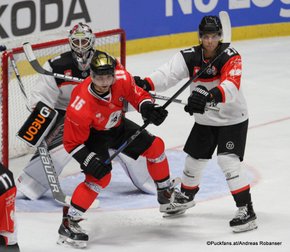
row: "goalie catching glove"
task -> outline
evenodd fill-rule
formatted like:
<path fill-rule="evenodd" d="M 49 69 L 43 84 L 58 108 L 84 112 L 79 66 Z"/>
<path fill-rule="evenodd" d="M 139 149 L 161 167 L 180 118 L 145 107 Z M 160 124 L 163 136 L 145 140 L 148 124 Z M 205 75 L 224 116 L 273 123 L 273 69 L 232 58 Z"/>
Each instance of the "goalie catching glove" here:
<path fill-rule="evenodd" d="M 169 112 L 157 104 L 154 104 L 150 102 L 144 102 L 141 106 L 140 112 L 145 122 L 149 121 L 149 123 L 153 123 L 154 125 L 159 126 L 166 118 Z"/>
<path fill-rule="evenodd" d="M 94 152 L 91 152 L 86 158 L 84 161 L 81 165 L 81 167 L 84 171 L 84 173 L 86 173 L 90 174 L 96 178 L 99 179 L 103 178 L 105 175 L 109 173 L 112 169 L 111 164 L 107 165 L 100 160 Z"/>
<path fill-rule="evenodd" d="M 198 85 L 192 92 L 188 99 L 188 104 L 183 109 L 191 115 L 193 115 L 193 113 L 198 113 L 202 114 L 205 112 L 205 108 L 208 101 L 209 102 L 217 103 L 222 101 L 222 97 L 220 92 L 218 88 L 216 87 L 208 91 L 207 88 L 201 85 Z"/>

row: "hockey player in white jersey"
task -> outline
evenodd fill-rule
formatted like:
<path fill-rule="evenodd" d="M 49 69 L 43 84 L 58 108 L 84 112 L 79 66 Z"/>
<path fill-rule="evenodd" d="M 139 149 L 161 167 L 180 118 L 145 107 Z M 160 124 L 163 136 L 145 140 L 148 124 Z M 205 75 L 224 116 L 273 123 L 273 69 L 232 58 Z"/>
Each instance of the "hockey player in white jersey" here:
<path fill-rule="evenodd" d="M 38 101 L 42 101 L 49 106 L 56 109 L 59 113 L 55 125 L 48 134 L 46 139 L 52 160 L 56 170 L 57 176 L 61 173 L 65 166 L 70 162 L 71 158 L 64 149 L 62 141 L 64 116 L 70 99 L 71 93 L 78 83 L 70 81 L 66 81 L 46 75 L 40 75 L 37 87 L 31 95 L 30 105 L 33 109 Z M 68 37 L 71 50 L 64 53 L 54 58 L 49 60 L 45 63 L 44 68 L 52 72 L 80 78 L 86 78 L 89 74 L 89 64 L 94 52 L 95 36 L 89 26 L 80 22 L 72 28 Z M 36 152 L 23 170 L 16 182 L 18 190 L 28 198 L 34 200 L 39 198 L 50 188 L 40 160 L 38 152 Z M 145 158 L 141 157 L 137 160 L 132 160 L 121 154 L 116 157 L 115 161 L 119 163 L 136 187 L 142 191 L 148 193 L 155 193 L 155 186 L 147 171 Z"/>
<path fill-rule="evenodd" d="M 235 233 L 258 228 L 255 221 L 256 217 L 253 209 L 250 191 L 250 186 L 245 171 L 241 166 L 244 155 L 248 125 L 248 112 L 241 85 L 242 63 L 241 56 L 233 47 L 227 48 L 223 53 L 222 44 L 223 29 L 220 20 L 217 16 L 205 16 L 201 21 L 198 32 L 199 32 L 200 45 L 182 50 L 175 55 L 170 61 L 159 68 L 145 79 L 135 76 L 135 83 L 146 90 L 163 91 L 173 86 L 185 78 L 192 77 L 210 61 L 214 59 L 217 55 L 222 54 L 196 81 L 191 84 L 191 94 L 188 99 L 188 103 L 185 107 L 185 111 L 194 116 L 195 122 L 183 149 L 187 154 L 183 175 L 181 189 L 192 201 L 199 190 L 200 181 L 203 170 L 217 147 L 217 161 L 224 174 L 231 193 L 238 208 L 236 215 L 229 223 Z M 219 108 L 219 112 L 213 111 L 204 111 L 207 103 L 215 104 Z"/>

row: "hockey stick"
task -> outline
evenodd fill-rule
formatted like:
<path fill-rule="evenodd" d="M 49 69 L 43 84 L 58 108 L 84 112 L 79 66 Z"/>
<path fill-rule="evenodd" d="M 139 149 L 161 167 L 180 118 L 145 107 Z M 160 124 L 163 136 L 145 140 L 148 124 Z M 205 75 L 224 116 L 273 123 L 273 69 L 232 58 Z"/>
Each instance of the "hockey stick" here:
<path fill-rule="evenodd" d="M 196 75 L 191 77 L 172 97 L 168 99 L 168 101 L 161 107 L 164 109 L 186 89 L 190 84 L 196 80 L 211 67 L 211 65 L 219 59 L 227 49 L 229 46 L 231 42 L 231 28 L 230 19 L 227 12 L 223 11 L 219 13 L 225 35 L 223 41 L 221 52 L 212 60 L 209 62 L 202 68 L 198 71 Z M 120 153 L 132 142 L 134 141 L 136 137 L 138 137 L 143 130 L 149 125 L 149 122 L 147 121 L 130 137 L 118 148 L 112 156 L 105 161 L 105 164 L 108 164 Z"/>
<path fill-rule="evenodd" d="M 224 50 L 219 54 L 202 69 L 199 70 L 197 74 L 193 77 L 190 78 L 174 95 L 170 98 L 167 101 L 162 107 L 164 109 L 189 86 L 190 84 L 201 76 L 217 59 L 219 59 L 226 49 L 228 48 L 229 44 L 229 43 L 225 44 L 224 45 Z M 130 137 L 118 148 L 112 156 L 105 161 L 105 164 L 108 164 L 120 153 L 132 142 L 134 141 L 136 137 L 138 137 L 141 133 L 149 124 L 149 122 L 147 121 Z"/>
<path fill-rule="evenodd" d="M 156 99 L 167 101 L 171 98 L 169 97 L 150 93 L 151 96 Z M 205 110 L 219 111 L 220 110 L 219 108 L 214 106 L 210 104 L 208 105 L 206 105 Z M 175 99 L 171 102 L 174 102 L 182 105 L 186 105 L 188 104 L 184 101 L 180 99 Z"/>
<path fill-rule="evenodd" d="M 45 174 L 47 178 L 49 186 L 53 196 L 54 200 L 58 202 L 63 205 L 69 206 L 70 204 L 70 197 L 65 195 L 62 190 L 52 161 L 51 157 L 49 153 L 47 144 L 45 140 L 43 140 L 39 146 L 37 148 L 38 154 L 39 152 L 40 159 L 44 169 Z M 13 55 L 13 52 L 10 52 L 9 55 L 10 60 L 21 91 L 25 100 L 25 104 L 27 109 L 31 112 L 31 109 L 28 104 L 28 98 L 25 91 L 17 66 Z"/>
<path fill-rule="evenodd" d="M 55 78 L 76 82 L 82 82 L 84 79 L 79 78 L 65 75 L 48 71 L 41 66 L 39 62 L 36 58 L 31 45 L 29 42 L 25 42 L 24 44 L 23 42 L 23 48 L 27 59 L 36 72 L 40 73 L 40 74 L 52 76 Z M 150 93 L 150 95 L 154 98 L 161 100 L 165 100 L 166 101 L 170 99 L 169 97 L 164 96 Z M 182 100 L 178 99 L 175 99 L 171 102 L 173 102 L 181 104 L 186 105 Z M 220 109 L 210 106 L 206 106 L 207 111 L 208 110 L 213 110 L 217 111 Z"/>
<path fill-rule="evenodd" d="M 31 44 L 28 42 L 24 42 L 23 45 L 24 52 L 27 59 L 36 72 L 40 73 L 40 74 L 52 76 L 56 78 L 62 79 L 70 81 L 78 82 L 82 82 L 84 80 L 79 78 L 61 74 L 55 73 L 48 71 L 41 66 L 36 58 L 34 53 L 33 52 Z"/>
<path fill-rule="evenodd" d="M 231 35 L 227 35 L 231 32 L 230 20 L 227 12 L 223 11 L 219 13 L 222 24 L 224 33 L 224 37 L 221 51 L 216 57 L 205 65 L 204 68 L 200 69 L 197 74 L 189 79 L 172 97 L 168 99 L 166 103 L 162 107 L 164 109 L 178 97 L 191 83 L 197 79 L 218 59 L 222 56 L 225 51 L 229 46 L 231 42 Z M 50 72 L 49 72 L 42 68 L 37 60 L 34 55 L 30 44 L 27 42 L 23 44 L 26 57 L 35 70 L 40 73 L 50 75 L 56 77 L 60 75 Z M 105 161 L 106 164 L 108 164 L 120 153 L 133 141 L 138 137 L 141 132 L 149 125 L 149 122 L 147 121 L 130 137 L 118 148 L 112 156 Z M 69 81 L 70 80 L 74 81 L 74 77 L 69 77 Z"/>

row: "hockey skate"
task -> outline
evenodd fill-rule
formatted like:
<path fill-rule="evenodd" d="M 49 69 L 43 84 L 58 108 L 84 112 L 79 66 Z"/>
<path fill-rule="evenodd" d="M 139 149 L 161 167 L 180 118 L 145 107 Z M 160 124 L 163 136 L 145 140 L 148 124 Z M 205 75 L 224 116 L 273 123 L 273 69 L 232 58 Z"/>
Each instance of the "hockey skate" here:
<path fill-rule="evenodd" d="M 257 228 L 258 227 L 255 220 L 256 220 L 256 215 L 253 209 L 252 203 L 249 203 L 249 204 L 245 206 L 239 207 L 235 216 L 229 223 L 233 230 L 233 232 L 238 233 L 252 230 Z"/>
<path fill-rule="evenodd" d="M 87 246 L 87 242 L 89 238 L 85 231 L 81 228 L 79 224 L 78 224 L 82 219 L 77 220 L 72 217 L 68 215 L 67 216 L 68 207 L 64 207 L 63 214 L 63 219 L 58 231 L 59 235 L 59 240 L 58 238 L 57 244 L 63 245 L 67 245 L 71 246 L 75 248 L 84 248 Z"/>
<path fill-rule="evenodd" d="M 180 190 L 174 187 L 179 184 L 181 182 L 180 178 L 177 178 L 172 181 L 170 186 L 166 188 L 157 190 L 158 201 L 160 205 L 159 209 L 161 213 L 164 213 L 163 217 L 171 217 L 180 215 L 184 213 L 189 208 L 194 206 L 195 204 L 193 200 L 191 202 L 189 199 L 185 194 L 179 191 Z"/>

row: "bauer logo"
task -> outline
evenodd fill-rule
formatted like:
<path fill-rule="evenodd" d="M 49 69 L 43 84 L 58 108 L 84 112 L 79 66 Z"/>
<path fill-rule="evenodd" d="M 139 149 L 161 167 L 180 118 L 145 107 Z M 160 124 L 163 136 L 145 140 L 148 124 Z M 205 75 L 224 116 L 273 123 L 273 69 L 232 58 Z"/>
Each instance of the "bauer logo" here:
<path fill-rule="evenodd" d="M 18 133 L 18 137 L 19 137 L 30 145 L 35 146 L 37 146 L 45 136 L 48 131 L 52 126 L 54 122 L 57 115 L 57 112 L 46 105 L 42 102 L 39 102 L 26 121 Z"/>

